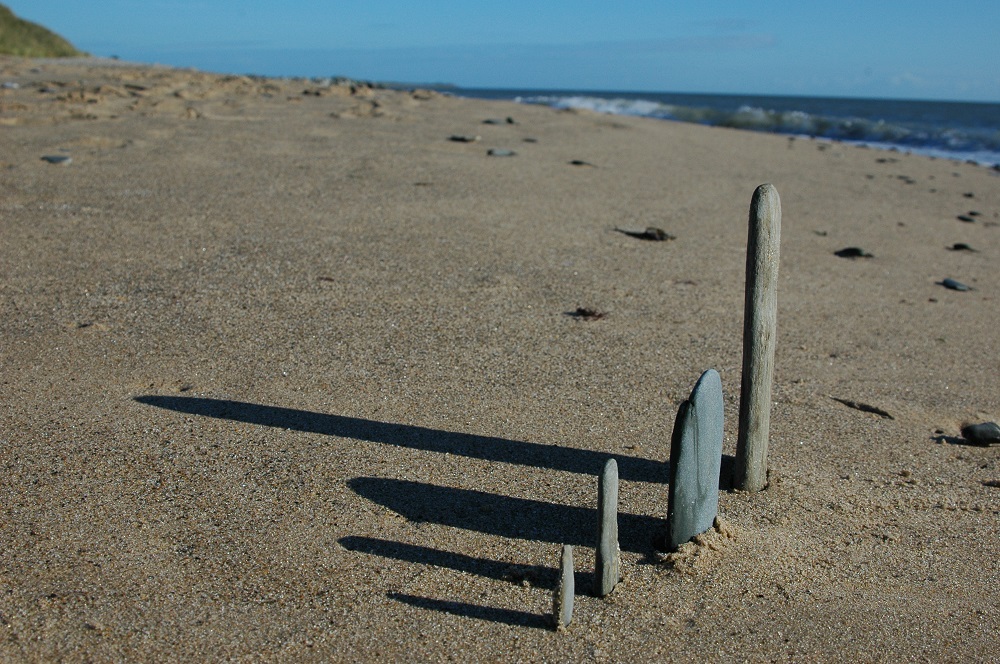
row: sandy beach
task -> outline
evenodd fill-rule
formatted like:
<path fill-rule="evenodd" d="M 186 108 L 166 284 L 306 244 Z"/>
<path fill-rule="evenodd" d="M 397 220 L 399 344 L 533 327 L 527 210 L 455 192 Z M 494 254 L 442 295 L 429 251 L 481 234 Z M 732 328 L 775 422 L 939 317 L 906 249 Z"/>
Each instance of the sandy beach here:
<path fill-rule="evenodd" d="M 0 366 L 0 661 L 521 661 L 998 661 L 1000 630 L 1000 446 L 974 446 L 958 436 L 963 423 L 1000 421 L 1000 176 L 984 166 L 813 140 L 340 83 L 238 77 L 117 63 L 0 58 Z M 783 216 L 769 487 L 760 493 L 721 492 L 718 528 L 672 555 L 652 547 L 665 525 L 670 437 L 676 411 L 706 368 L 721 374 L 726 408 L 724 455 L 734 455 L 739 401 L 747 214 L 753 189 L 767 181 L 780 192 Z M 606 598 L 592 597 L 598 474 L 609 456 L 621 470 L 622 583 Z M 562 543 L 576 546 L 574 623 L 563 633 L 551 626 L 552 596 Z M 619 231 L 659 227 L 676 239 L 652 243 Z M 839 258 L 846 247 L 859 247 L 872 257 Z M 971 287 L 961 292 L 940 285 L 948 277 Z"/>

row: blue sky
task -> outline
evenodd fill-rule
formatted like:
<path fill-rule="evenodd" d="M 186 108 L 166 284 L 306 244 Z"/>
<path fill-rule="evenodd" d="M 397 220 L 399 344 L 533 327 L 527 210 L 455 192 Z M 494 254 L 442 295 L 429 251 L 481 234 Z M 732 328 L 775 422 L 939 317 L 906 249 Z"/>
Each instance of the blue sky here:
<path fill-rule="evenodd" d="M 343 76 L 384 81 L 453 83 L 466 87 L 539 88 L 802 95 L 1000 101 L 1000 3 L 995 0 L 842 0 L 838 2 L 809 0 L 740 1 L 736 0 L 375 0 L 5 0 L 17 15 L 47 26 L 93 54 L 222 72 L 290 76 Z"/>

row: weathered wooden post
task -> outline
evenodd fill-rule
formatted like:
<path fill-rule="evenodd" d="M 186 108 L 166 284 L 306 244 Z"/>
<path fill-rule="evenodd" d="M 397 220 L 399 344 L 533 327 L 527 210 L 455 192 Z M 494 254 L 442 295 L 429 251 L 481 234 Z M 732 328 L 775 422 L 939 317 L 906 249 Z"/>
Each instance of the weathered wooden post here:
<path fill-rule="evenodd" d="M 770 184 L 762 184 L 755 190 L 750 207 L 747 251 L 743 343 L 743 358 L 738 435 L 733 483 L 735 488 L 753 492 L 763 489 L 767 483 L 767 462 L 772 384 L 776 339 L 777 287 L 781 213 L 778 191 Z"/>
<path fill-rule="evenodd" d="M 599 528 L 595 570 L 595 594 L 601 598 L 613 591 L 620 579 L 620 553 L 618 535 L 618 495 L 619 483 L 617 462 L 612 458 L 606 462 L 598 484 L 598 514 Z"/>

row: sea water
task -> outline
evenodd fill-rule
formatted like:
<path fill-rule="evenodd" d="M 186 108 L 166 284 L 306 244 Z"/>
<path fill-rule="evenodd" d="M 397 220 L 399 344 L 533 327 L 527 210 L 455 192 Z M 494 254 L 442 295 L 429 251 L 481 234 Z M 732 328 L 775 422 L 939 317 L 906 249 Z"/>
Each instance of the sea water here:
<path fill-rule="evenodd" d="M 459 96 L 492 99 L 505 99 L 560 108 L 587 109 L 604 113 L 639 116 L 725 127 L 841 141 L 995 166 L 1000 165 L 1000 104 L 991 103 L 801 97 L 666 93 L 480 89 L 459 87 L 451 92 Z"/>

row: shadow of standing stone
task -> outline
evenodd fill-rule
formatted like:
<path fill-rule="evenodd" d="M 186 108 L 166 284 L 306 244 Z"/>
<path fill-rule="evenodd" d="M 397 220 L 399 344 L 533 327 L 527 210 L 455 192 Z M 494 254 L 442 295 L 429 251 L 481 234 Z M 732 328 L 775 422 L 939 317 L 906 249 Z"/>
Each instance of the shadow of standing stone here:
<path fill-rule="evenodd" d="M 690 399 L 682 403 L 679 409 L 672 434 L 670 461 L 671 471 L 668 499 L 668 530 L 665 545 L 670 551 L 711 528 L 717 515 L 723 438 L 723 397 L 720 375 L 712 368 L 702 374 L 692 392 Z"/>

